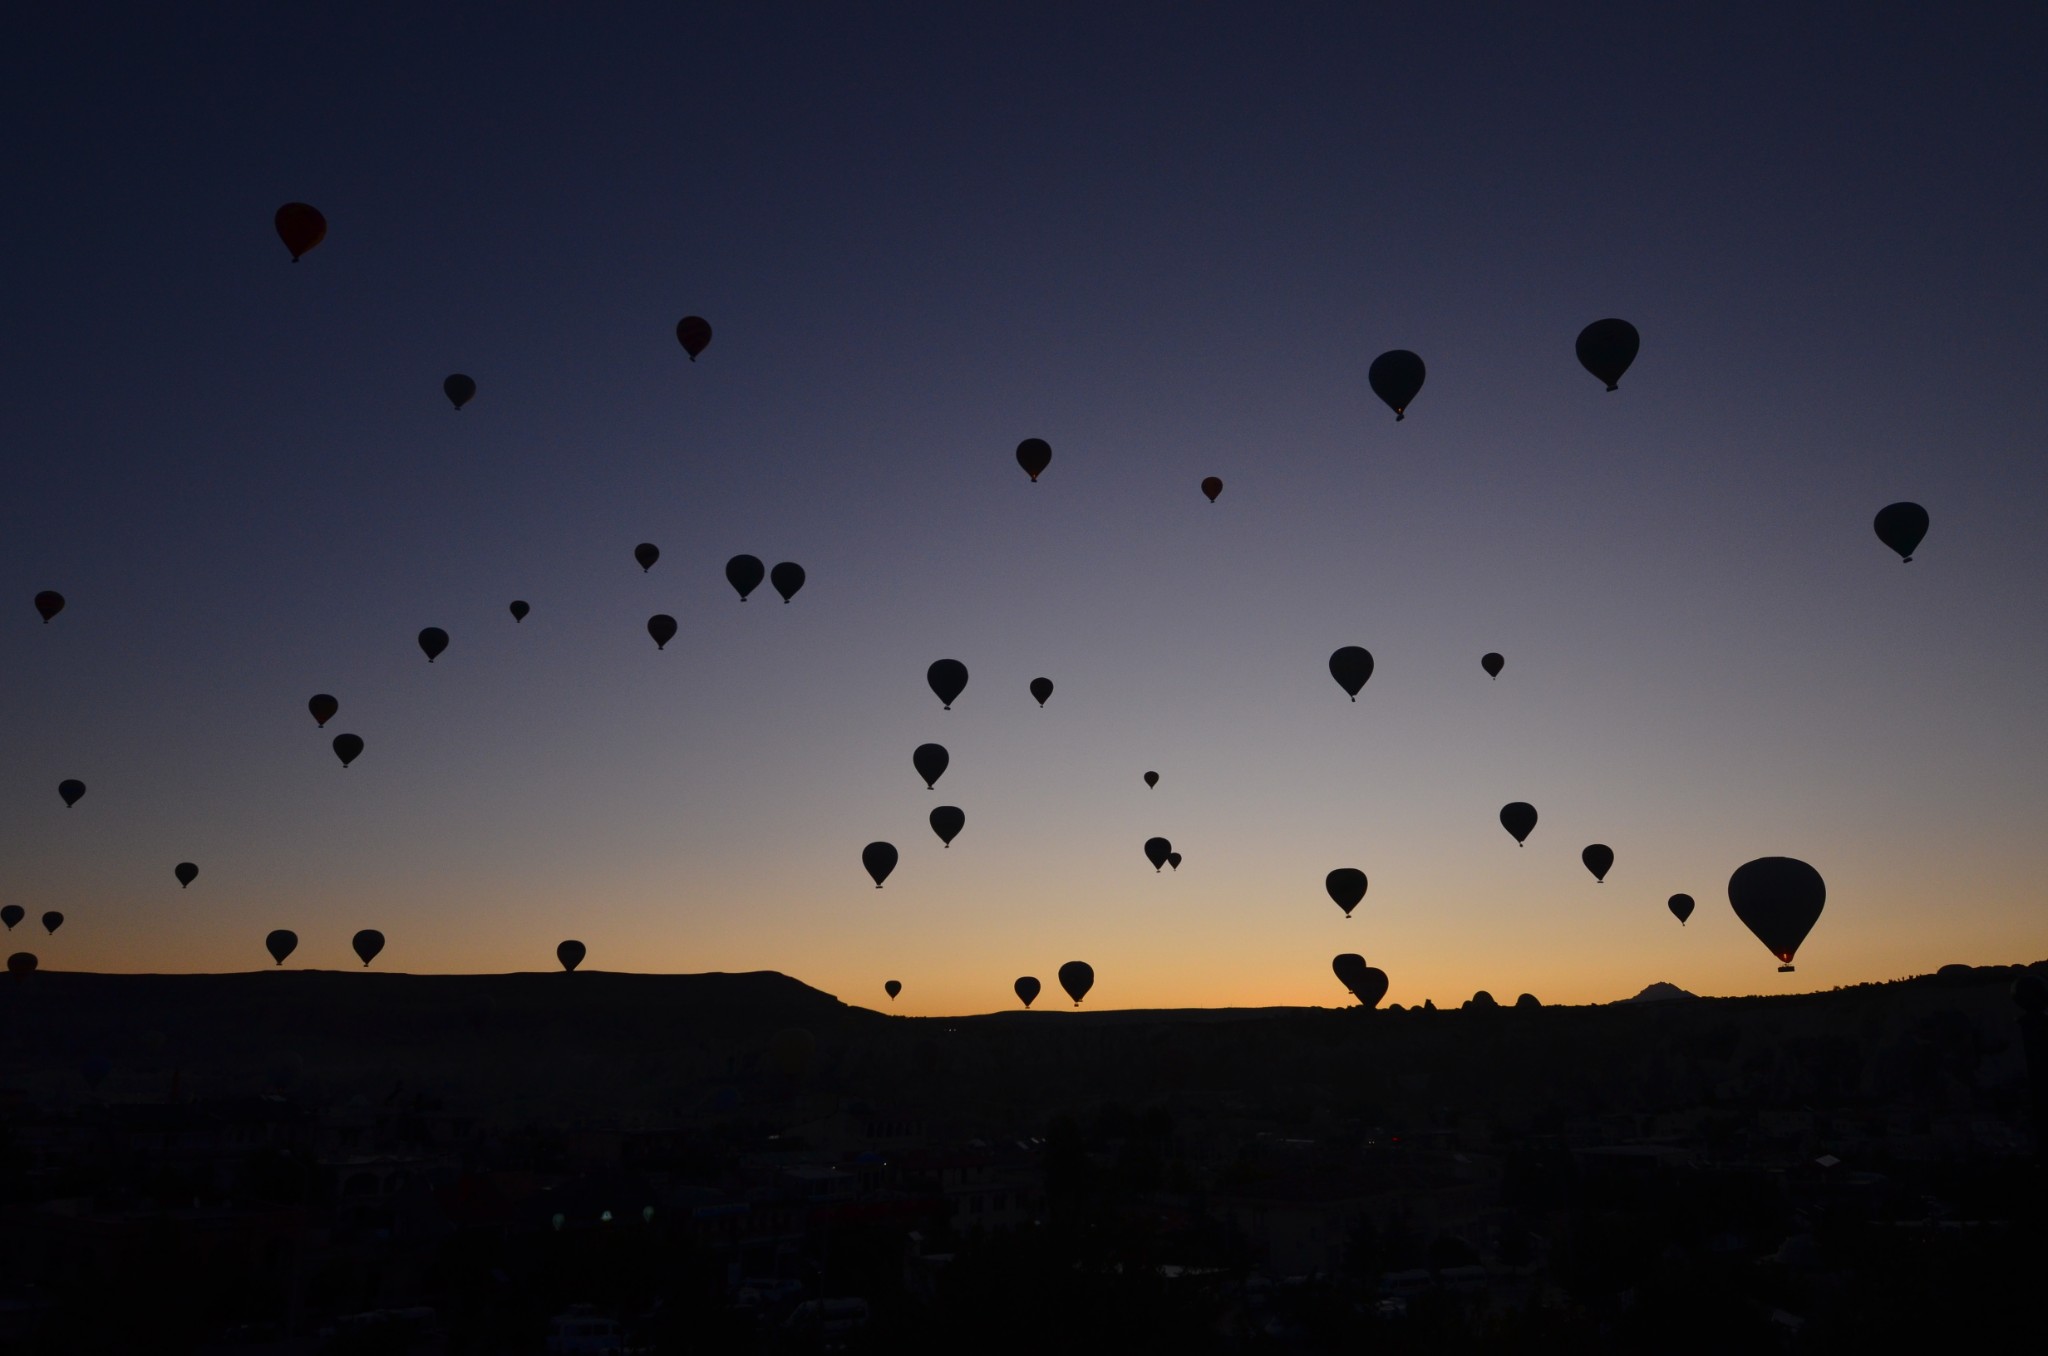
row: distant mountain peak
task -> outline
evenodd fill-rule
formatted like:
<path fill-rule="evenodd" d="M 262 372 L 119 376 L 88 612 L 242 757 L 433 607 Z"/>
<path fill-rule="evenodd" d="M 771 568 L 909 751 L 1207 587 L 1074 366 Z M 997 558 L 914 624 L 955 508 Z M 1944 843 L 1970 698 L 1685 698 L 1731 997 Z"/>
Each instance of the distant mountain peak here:
<path fill-rule="evenodd" d="M 1682 999 L 1696 999 L 1698 995 L 1667 982 L 1658 981 L 1650 984 L 1632 998 L 1623 1001 L 1632 1003 L 1655 1002 Z"/>

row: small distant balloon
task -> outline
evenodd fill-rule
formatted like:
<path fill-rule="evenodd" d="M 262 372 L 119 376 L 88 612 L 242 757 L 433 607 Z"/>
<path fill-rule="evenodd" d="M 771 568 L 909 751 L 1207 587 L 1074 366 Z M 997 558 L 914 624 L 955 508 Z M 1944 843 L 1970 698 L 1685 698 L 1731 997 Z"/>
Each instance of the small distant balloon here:
<path fill-rule="evenodd" d="M 1589 845 L 1582 850 L 1582 862 L 1594 877 L 1597 883 L 1604 883 L 1604 877 L 1611 868 L 1614 860 L 1614 854 L 1611 848 L 1606 845 L 1597 843 Z"/>
<path fill-rule="evenodd" d="M 1021 468 L 1025 470 L 1034 483 L 1049 464 L 1051 457 L 1051 449 L 1045 440 L 1037 438 L 1028 438 L 1017 444 L 1016 459 Z"/>
<path fill-rule="evenodd" d="M 1422 359 L 1415 353 L 1405 350 L 1393 350 L 1380 354 L 1369 367 L 1368 381 L 1373 392 L 1394 410 L 1398 422 L 1405 418 L 1405 410 L 1419 392 L 1425 380 L 1425 367 Z"/>
<path fill-rule="evenodd" d="M 1147 839 L 1143 846 L 1144 855 L 1155 868 L 1155 872 L 1163 869 L 1172 851 L 1170 841 L 1163 837 L 1155 837 Z"/>
<path fill-rule="evenodd" d="M 962 662 L 951 659 L 941 659 L 928 666 L 927 681 L 931 689 L 941 700 L 947 710 L 963 691 L 968 681 L 968 671 Z"/>
<path fill-rule="evenodd" d="M 265 939 L 266 948 L 276 964 L 281 966 L 287 957 L 292 954 L 298 944 L 297 934 L 289 929 L 277 929 L 268 933 Z"/>
<path fill-rule="evenodd" d="M 447 648 L 449 641 L 447 633 L 439 627 L 428 627 L 421 630 L 417 638 L 420 648 L 431 664 Z"/>
<path fill-rule="evenodd" d="M 918 774 L 927 781 L 928 790 L 935 789 L 935 784 L 949 766 L 950 759 L 948 751 L 942 746 L 935 743 L 927 743 L 919 746 L 913 751 L 913 765 Z"/>
<path fill-rule="evenodd" d="M 559 962 L 566 972 L 574 972 L 584 959 L 586 954 L 585 944 L 576 940 L 564 940 L 557 945 L 556 954 Z"/>
<path fill-rule="evenodd" d="M 1679 893 L 1671 896 L 1668 901 L 1667 906 L 1672 915 L 1684 926 L 1695 908 L 1695 901 L 1689 894 Z"/>
<path fill-rule="evenodd" d="M 321 727 L 338 712 L 339 706 L 337 699 L 328 694 L 321 693 L 313 696 L 308 703 L 308 708 L 315 719 L 317 725 Z"/>
<path fill-rule="evenodd" d="M 1619 380 L 1635 359 L 1639 350 L 1640 336 L 1635 327 L 1624 319 L 1608 318 L 1588 324 L 1578 335 L 1575 346 L 1578 359 L 1588 372 L 1605 383 L 1609 392 L 1617 390 Z"/>
<path fill-rule="evenodd" d="M 1223 483 L 1221 479 L 1213 475 L 1202 480 L 1200 488 L 1210 502 L 1214 503 L 1222 491 Z"/>
<path fill-rule="evenodd" d="M 881 889 L 886 878 L 891 874 L 898 862 L 898 852 L 894 845 L 883 841 L 869 843 L 863 850 L 861 856 L 862 864 L 874 881 L 877 889 Z"/>
<path fill-rule="evenodd" d="M 1911 563 L 1912 554 L 1924 537 L 1929 527 L 1929 517 L 1926 510 L 1916 503 L 1902 501 L 1888 505 L 1878 512 L 1874 521 L 1875 532 L 1882 542 L 1901 556 L 1904 562 Z"/>
<path fill-rule="evenodd" d="M 646 627 L 649 635 L 656 642 L 658 650 L 665 649 L 665 645 L 676 636 L 678 628 L 676 620 L 668 614 L 655 614 L 649 618 Z"/>
<path fill-rule="evenodd" d="M 10 975 L 18 979 L 24 978 L 38 967 L 37 957 L 32 953 L 24 951 L 11 954 L 8 959 L 7 966 Z"/>
<path fill-rule="evenodd" d="M 1328 666 L 1333 678 L 1354 702 L 1358 693 L 1370 678 L 1374 670 L 1373 656 L 1361 646 L 1344 646 L 1331 654 Z"/>
<path fill-rule="evenodd" d="M 763 580 L 766 572 L 762 561 L 751 555 L 741 554 L 733 556 L 726 564 L 725 575 L 729 583 L 739 594 L 741 601 L 746 601 L 751 592 L 758 587 Z"/>
<path fill-rule="evenodd" d="M 1143 779 L 1148 788 L 1155 788 L 1159 780 L 1159 774 L 1155 771 L 1148 771 L 1143 774 Z"/>
<path fill-rule="evenodd" d="M 1049 678 L 1039 677 L 1033 679 L 1029 685 L 1030 693 L 1037 701 L 1041 709 L 1054 691 L 1054 685 Z"/>
<path fill-rule="evenodd" d="M 1178 867 L 1183 861 L 1183 856 L 1178 850 L 1168 853 L 1167 860 L 1169 867 L 1177 871 Z"/>
<path fill-rule="evenodd" d="M 635 547 L 633 554 L 636 561 L 643 568 L 643 573 L 648 572 L 660 557 L 660 549 L 652 543 L 643 542 Z"/>
<path fill-rule="evenodd" d="M 45 625 L 64 609 L 66 602 L 62 594 L 55 591 L 47 590 L 35 594 L 34 605 Z"/>
<path fill-rule="evenodd" d="M 199 868 L 192 862 L 181 862 L 174 867 L 174 875 L 180 884 L 182 889 L 189 886 L 199 873 Z"/>
<path fill-rule="evenodd" d="M 1780 972 L 1791 972 L 1796 951 L 1818 919 L 1826 900 L 1826 886 L 1820 874 L 1807 862 L 1787 857 L 1766 857 L 1747 862 L 1733 873 L 1726 889 L 1735 914 L 1780 961 Z"/>
<path fill-rule="evenodd" d="M 793 597 L 803 586 L 806 581 L 806 573 L 801 565 L 792 562 L 782 562 L 774 566 L 769 575 L 770 583 L 781 596 L 786 605 Z"/>
<path fill-rule="evenodd" d="M 1059 983 L 1077 1007 L 1093 986 L 1095 976 L 1091 966 L 1083 961 L 1069 961 L 1061 966 L 1058 972 Z"/>
<path fill-rule="evenodd" d="M 85 783 L 76 779 L 67 779 L 59 783 L 58 791 L 67 808 L 74 806 L 83 797 L 87 789 Z"/>
<path fill-rule="evenodd" d="M 467 375 L 458 373 L 448 376 L 444 381 L 444 393 L 451 401 L 454 407 L 458 411 L 477 394 L 477 383 Z"/>
<path fill-rule="evenodd" d="M 516 623 L 522 622 L 530 612 L 530 605 L 525 600 L 513 600 L 509 606 L 509 611 Z"/>
<path fill-rule="evenodd" d="M 1367 875 L 1357 868 L 1341 868 L 1329 872 L 1326 878 L 1326 891 L 1348 919 L 1356 905 L 1362 901 L 1368 889 Z"/>
<path fill-rule="evenodd" d="M 1504 668 L 1504 657 L 1496 652 L 1490 652 L 1482 656 L 1482 667 L 1490 678 L 1496 679 Z"/>
<path fill-rule="evenodd" d="M 1502 825 L 1520 845 L 1524 842 L 1537 823 L 1537 810 L 1528 802 L 1512 802 L 1502 807 L 1498 817 Z"/>
<path fill-rule="evenodd" d="M 22 906 L 10 904 L 0 908 L 0 923 L 4 923 L 7 930 L 12 930 L 25 918 L 25 911 Z"/>
<path fill-rule="evenodd" d="M 384 947 L 385 939 L 381 931 L 373 929 L 365 929 L 357 932 L 352 939 L 353 950 L 367 968 Z"/>
<path fill-rule="evenodd" d="M 277 209 L 274 218 L 274 228 L 295 262 L 325 239 L 327 224 L 323 214 L 310 205 L 300 202 L 288 202 Z"/>
<path fill-rule="evenodd" d="M 1015 980 L 1013 990 L 1024 1006 L 1028 1009 L 1041 991 L 1040 981 L 1036 977 L 1024 976 Z"/>
<path fill-rule="evenodd" d="M 944 846 L 949 847 L 951 842 L 964 827 L 965 819 L 964 813 L 960 808 L 953 806 L 941 806 L 934 808 L 929 817 L 929 821 L 935 833 L 941 840 Z"/>
<path fill-rule="evenodd" d="M 47 933 L 53 934 L 61 927 L 65 920 L 65 916 L 62 912 L 51 910 L 42 914 L 40 920 Z"/>
<path fill-rule="evenodd" d="M 333 749 L 345 769 L 364 751 L 364 741 L 358 736 L 351 733 L 345 733 L 336 736 L 332 742 Z"/>
<path fill-rule="evenodd" d="M 887 995 L 893 1001 L 899 996 L 903 986 L 899 980 L 891 979 L 884 982 L 884 988 Z"/>
<path fill-rule="evenodd" d="M 692 362 L 708 347 L 712 333 L 710 325 L 703 318 L 692 315 L 683 317 L 678 323 L 676 329 L 677 338 Z"/>

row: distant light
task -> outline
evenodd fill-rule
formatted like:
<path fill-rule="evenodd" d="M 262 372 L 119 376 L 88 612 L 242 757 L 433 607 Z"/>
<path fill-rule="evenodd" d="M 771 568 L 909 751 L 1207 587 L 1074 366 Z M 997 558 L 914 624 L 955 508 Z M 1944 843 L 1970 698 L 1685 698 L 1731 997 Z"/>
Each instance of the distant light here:
<path fill-rule="evenodd" d="M 642 1214 L 643 1222 L 651 1223 L 655 1213 L 653 1205 L 648 1205 L 643 1208 Z"/>
<path fill-rule="evenodd" d="M 609 1224 L 613 1219 L 613 1215 L 611 1211 L 607 1209 L 600 1216 L 601 1222 Z"/>

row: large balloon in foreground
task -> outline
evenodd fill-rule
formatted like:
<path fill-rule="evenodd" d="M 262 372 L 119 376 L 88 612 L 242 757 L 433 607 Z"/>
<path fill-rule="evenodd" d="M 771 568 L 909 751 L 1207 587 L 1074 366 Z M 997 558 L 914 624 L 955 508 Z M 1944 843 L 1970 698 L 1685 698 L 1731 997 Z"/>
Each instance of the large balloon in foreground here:
<path fill-rule="evenodd" d="M 266 948 L 276 964 L 281 965 L 296 948 L 299 939 L 294 931 L 287 929 L 276 929 L 267 934 L 265 941 Z"/>
<path fill-rule="evenodd" d="M 703 318 L 692 315 L 683 317 L 678 323 L 676 330 L 677 337 L 692 362 L 708 347 L 712 334 L 711 326 Z"/>
<path fill-rule="evenodd" d="M 323 214 L 310 205 L 300 202 L 288 202 L 277 209 L 274 218 L 274 225 L 278 235 L 291 254 L 294 263 L 322 241 L 327 231 L 327 223 Z"/>
<path fill-rule="evenodd" d="M 1596 883 L 1604 883 L 1604 877 L 1611 868 L 1614 860 L 1614 852 L 1606 844 L 1590 844 L 1582 850 L 1582 862 L 1596 879 Z"/>
<path fill-rule="evenodd" d="M 902 989 L 902 985 L 900 981 L 892 979 L 885 981 L 884 990 L 892 1001 L 898 997 Z"/>
<path fill-rule="evenodd" d="M 475 396 L 477 389 L 476 381 L 464 374 L 459 373 L 448 376 L 444 381 L 444 393 L 458 411 Z"/>
<path fill-rule="evenodd" d="M 1393 350 L 1380 354 L 1369 367 L 1368 380 L 1372 390 L 1396 412 L 1397 422 L 1405 418 L 1405 409 L 1419 393 L 1425 378 L 1424 362 L 1416 353 L 1404 350 Z"/>
<path fill-rule="evenodd" d="M 1689 894 L 1679 893 L 1671 896 L 1667 903 L 1667 907 L 1674 917 L 1684 925 L 1695 908 L 1695 901 Z"/>
<path fill-rule="evenodd" d="M 1049 678 L 1038 677 L 1033 679 L 1029 685 L 1030 694 L 1037 700 L 1038 704 L 1042 708 L 1051 695 L 1055 686 Z"/>
<path fill-rule="evenodd" d="M 86 786 L 82 781 L 75 779 L 67 779 L 59 783 L 58 791 L 67 808 L 74 806 L 83 796 L 86 792 Z"/>
<path fill-rule="evenodd" d="M 1608 318 L 1588 324 L 1578 335 L 1575 346 L 1578 359 L 1587 371 L 1606 384 L 1606 389 L 1611 392 L 1618 389 L 1617 382 L 1636 358 L 1641 338 L 1635 327 L 1624 319 Z"/>
<path fill-rule="evenodd" d="M 524 618 L 530 613 L 530 605 L 524 600 L 513 600 L 509 605 L 509 611 L 516 623 L 523 622 Z"/>
<path fill-rule="evenodd" d="M 1201 483 L 1201 490 L 1213 505 L 1223 489 L 1223 483 L 1219 477 L 1211 476 L 1204 479 Z"/>
<path fill-rule="evenodd" d="M 1155 788 L 1159 780 L 1159 774 L 1155 771 L 1148 771 L 1143 774 L 1143 779 L 1148 788 Z"/>
<path fill-rule="evenodd" d="M 366 968 L 382 950 L 386 941 L 381 931 L 366 928 L 356 933 L 352 940 L 352 947 Z"/>
<path fill-rule="evenodd" d="M 949 753 L 944 747 L 935 743 L 927 743 L 919 746 L 913 751 L 913 766 L 917 773 L 927 781 L 928 790 L 935 789 L 935 783 L 943 774 L 949 765 Z"/>
<path fill-rule="evenodd" d="M 1364 897 L 1368 888 L 1367 876 L 1363 871 L 1355 868 L 1342 868 L 1330 871 L 1326 878 L 1326 890 L 1348 919 L 1353 909 Z"/>
<path fill-rule="evenodd" d="M 643 568 L 643 573 L 648 572 L 660 557 L 660 550 L 655 544 L 644 542 L 635 546 L 633 554 L 636 561 Z"/>
<path fill-rule="evenodd" d="M 1879 511 L 1874 520 L 1875 532 L 1882 542 L 1901 556 L 1903 561 L 1910 563 L 1913 552 L 1924 537 L 1929 527 L 1929 517 L 1925 509 L 1916 503 L 1902 501 L 1888 505 Z"/>
<path fill-rule="evenodd" d="M 1826 899 L 1825 881 L 1810 864 L 1788 857 L 1765 857 L 1745 863 L 1732 874 L 1727 887 L 1730 903 L 1738 917 L 1781 962 L 1780 972 L 1791 972 L 1795 953 L 1819 917 Z"/>
<path fill-rule="evenodd" d="M 449 642 L 449 637 L 443 629 L 436 627 L 427 627 L 420 631 L 417 638 L 419 647 L 432 664 L 439 654 L 445 652 Z"/>
<path fill-rule="evenodd" d="M 1333 678 L 1347 693 L 1354 702 L 1358 693 L 1370 678 L 1374 669 L 1374 659 L 1368 651 L 1358 646 L 1345 646 L 1332 653 L 1329 660 L 1329 670 Z"/>
<path fill-rule="evenodd" d="M 752 555 L 741 554 L 733 556 L 726 564 L 725 575 L 730 585 L 735 588 L 743 602 L 747 600 L 750 593 L 759 586 L 765 577 L 765 567 L 762 561 Z"/>
<path fill-rule="evenodd" d="M 336 736 L 332 742 L 333 749 L 345 769 L 364 751 L 364 741 L 358 736 L 351 733 L 344 733 Z"/>
<path fill-rule="evenodd" d="M 4 923 L 8 931 L 13 929 L 25 918 L 25 911 L 22 906 L 11 904 L 0 908 L 0 923 Z"/>
<path fill-rule="evenodd" d="M 7 967 L 10 975 L 18 979 L 23 978 L 37 968 L 37 958 L 33 953 L 25 952 L 12 953 L 8 958 Z"/>
<path fill-rule="evenodd" d="M 1163 837 L 1154 837 L 1147 839 L 1143 846 L 1144 854 L 1150 863 L 1154 865 L 1156 872 L 1163 869 L 1172 851 L 1170 841 Z"/>
<path fill-rule="evenodd" d="M 939 806 L 930 813 L 929 822 L 944 846 L 949 847 L 952 840 L 964 828 L 965 818 L 964 813 L 960 808 L 952 806 Z"/>
<path fill-rule="evenodd" d="M 174 867 L 174 876 L 179 881 L 181 888 L 189 886 L 199 873 L 196 864 L 189 862 L 181 862 Z"/>
<path fill-rule="evenodd" d="M 1496 679 L 1504 668 L 1504 657 L 1496 652 L 1490 652 L 1482 656 L 1482 667 L 1490 677 Z"/>
<path fill-rule="evenodd" d="M 803 586 L 806 580 L 806 572 L 799 564 L 792 562 L 781 562 L 774 566 L 769 575 L 770 583 L 781 596 L 786 605 L 793 597 Z"/>
<path fill-rule="evenodd" d="M 955 659 L 942 659 L 932 663 L 927 669 L 927 682 L 931 689 L 940 699 L 946 709 L 950 709 L 951 704 L 962 692 L 968 681 L 968 672 L 964 664 Z"/>
<path fill-rule="evenodd" d="M 898 861 L 898 852 L 894 845 L 883 841 L 869 843 L 862 851 L 861 858 L 863 866 L 874 880 L 877 889 L 882 888 L 883 882 L 894 869 Z"/>
<path fill-rule="evenodd" d="M 1524 802 L 1512 802 L 1502 807 L 1498 817 L 1502 825 L 1520 845 L 1524 842 L 1537 823 L 1537 812 L 1531 804 Z"/>
<path fill-rule="evenodd" d="M 1049 464 L 1051 453 L 1049 445 L 1044 439 L 1028 438 L 1017 444 L 1016 459 L 1034 483 Z"/>
<path fill-rule="evenodd" d="M 586 947 L 581 941 L 573 940 L 563 940 L 556 948 L 556 956 L 566 972 L 574 972 L 584 959 L 586 954 Z"/>
<path fill-rule="evenodd" d="M 47 590 L 35 594 L 34 605 L 45 625 L 65 608 L 65 600 L 62 594 L 55 591 Z"/>
<path fill-rule="evenodd" d="M 1088 963 L 1081 961 L 1069 961 L 1061 966 L 1058 972 L 1059 983 L 1077 1007 L 1092 987 L 1094 980 L 1094 972 Z"/>
<path fill-rule="evenodd" d="M 310 712 L 316 720 L 316 724 L 321 727 L 338 712 L 338 700 L 329 694 L 321 693 L 309 698 L 308 707 Z"/>
<path fill-rule="evenodd" d="M 1013 990 L 1024 1006 L 1028 1009 L 1041 991 L 1041 983 L 1037 978 L 1029 976 L 1018 977 L 1013 986 Z"/>
<path fill-rule="evenodd" d="M 40 920 L 47 933 L 53 934 L 61 927 L 65 920 L 65 915 L 59 911 L 51 910 L 42 914 Z"/>

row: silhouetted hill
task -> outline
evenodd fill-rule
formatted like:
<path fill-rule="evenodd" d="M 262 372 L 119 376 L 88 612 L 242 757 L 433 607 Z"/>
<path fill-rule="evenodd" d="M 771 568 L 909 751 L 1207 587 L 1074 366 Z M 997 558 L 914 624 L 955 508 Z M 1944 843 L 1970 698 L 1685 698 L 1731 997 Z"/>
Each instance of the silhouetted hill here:
<path fill-rule="evenodd" d="M 1670 983 L 1659 981 L 1649 985 L 1631 998 L 1622 1001 L 1628 1003 L 1641 1003 L 1698 998 L 1696 994 Z"/>

